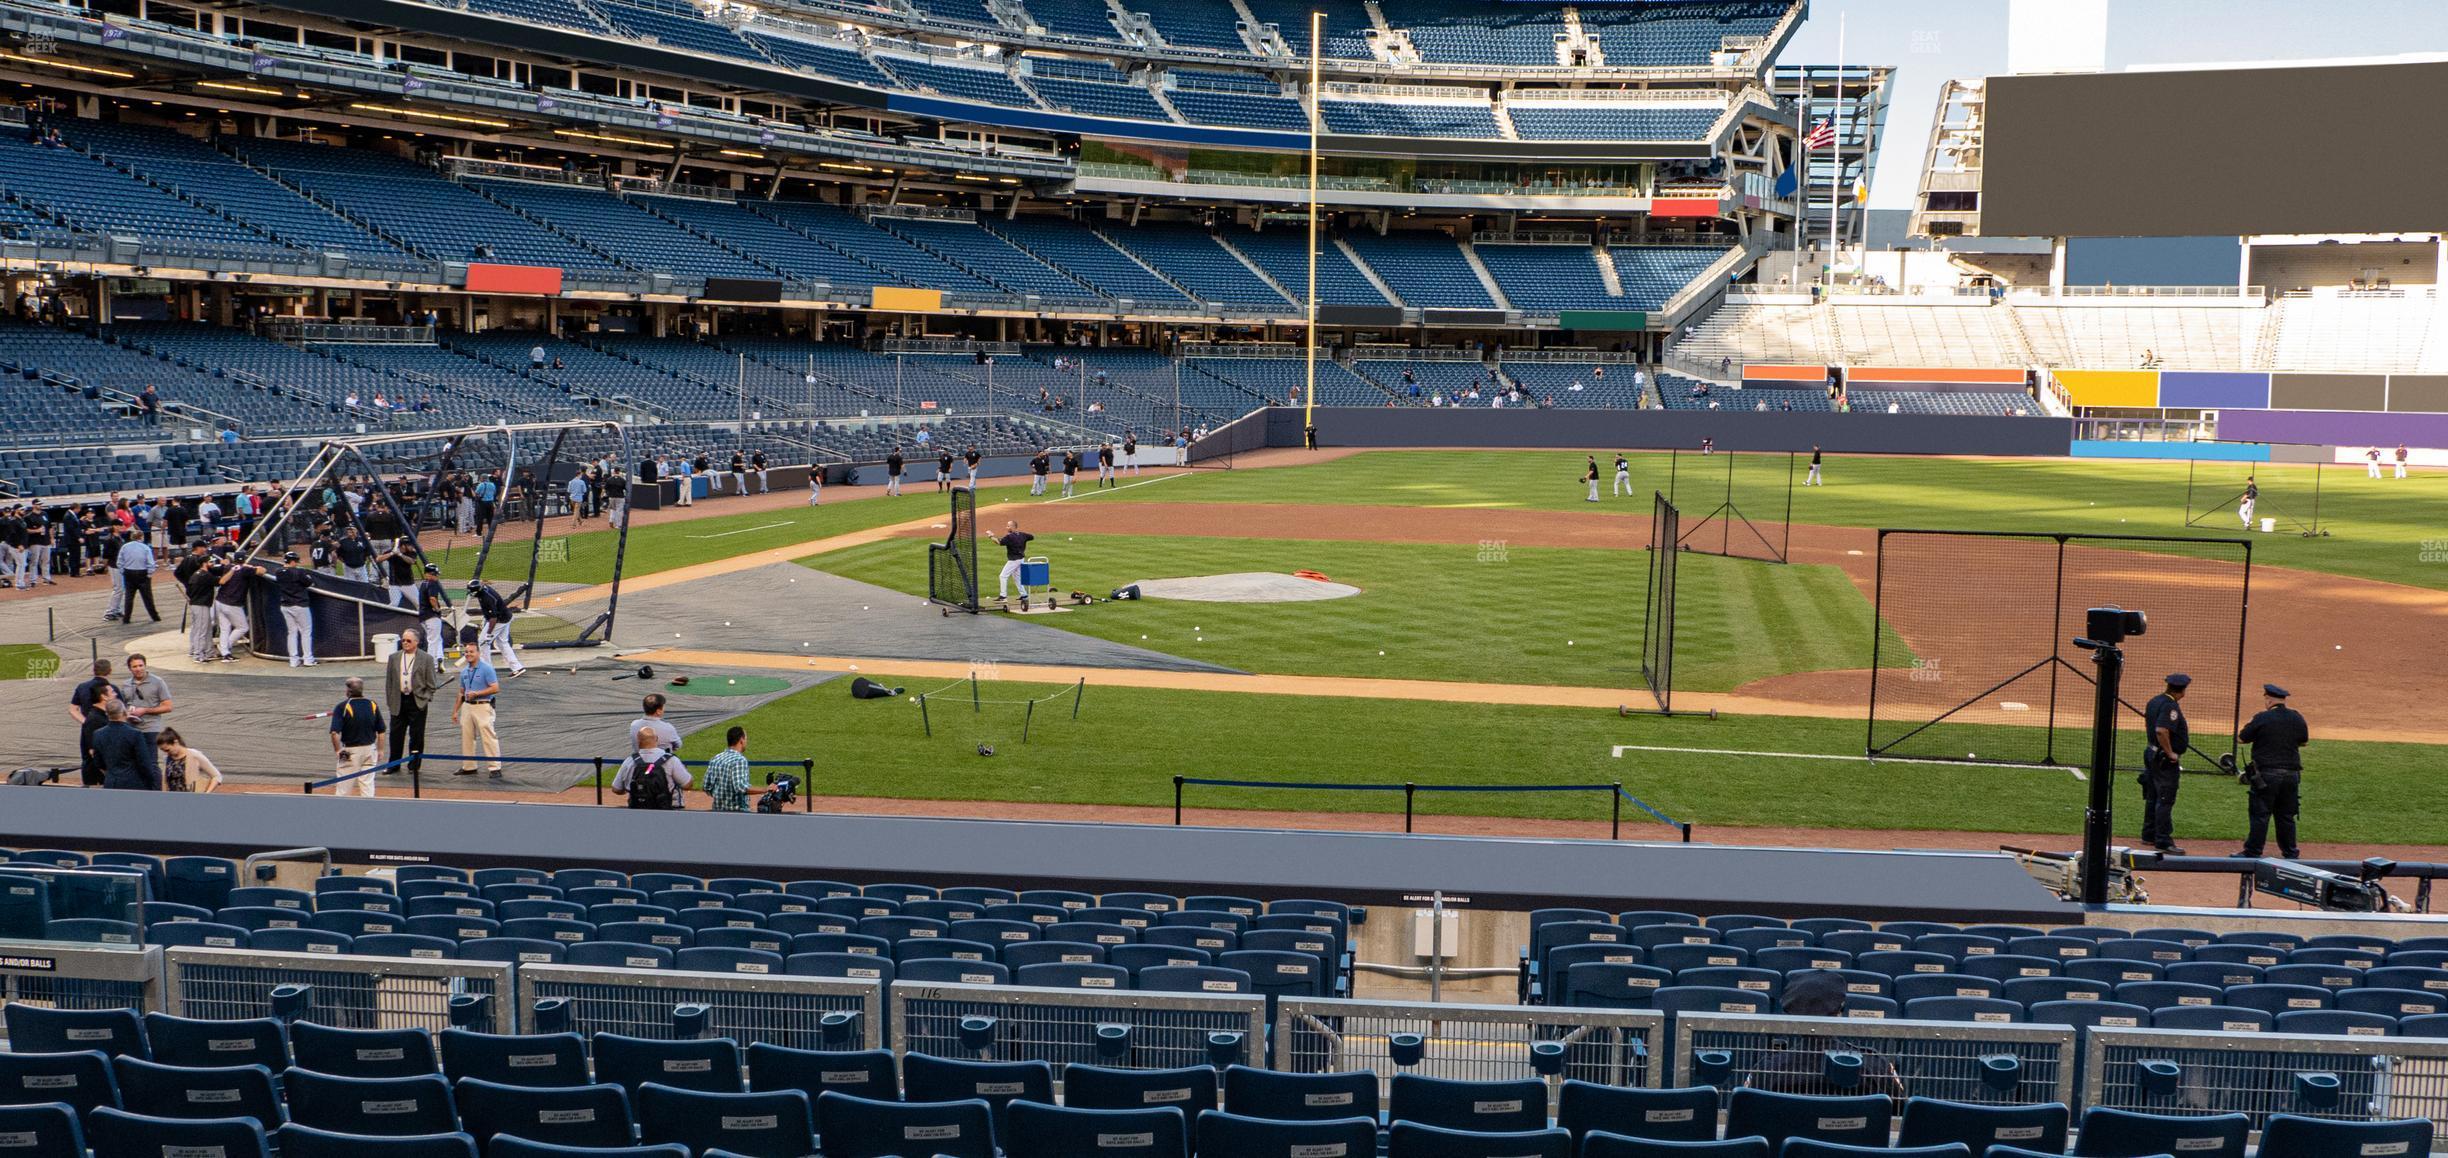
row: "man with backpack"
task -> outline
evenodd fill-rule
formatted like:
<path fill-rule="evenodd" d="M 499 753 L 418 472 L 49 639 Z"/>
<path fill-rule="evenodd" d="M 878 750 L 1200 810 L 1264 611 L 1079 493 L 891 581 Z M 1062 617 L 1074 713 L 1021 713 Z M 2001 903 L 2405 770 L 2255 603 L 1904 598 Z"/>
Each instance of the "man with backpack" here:
<path fill-rule="evenodd" d="M 632 809 L 673 810 L 684 808 L 683 795 L 691 783 L 690 773 L 676 755 L 662 746 L 662 739 L 652 727 L 640 727 L 633 738 L 638 750 L 621 766 L 611 786 L 612 793 L 627 797 L 627 807 Z"/>

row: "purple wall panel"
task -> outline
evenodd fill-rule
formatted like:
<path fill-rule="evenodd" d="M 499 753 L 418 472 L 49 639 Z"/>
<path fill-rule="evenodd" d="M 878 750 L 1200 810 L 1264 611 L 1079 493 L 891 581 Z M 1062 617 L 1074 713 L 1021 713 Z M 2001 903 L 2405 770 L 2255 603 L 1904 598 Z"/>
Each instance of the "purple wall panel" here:
<path fill-rule="evenodd" d="M 2234 410 L 2221 413 L 2218 434 L 2220 440 L 2334 445 L 2347 447 L 2403 444 L 2426 448 L 2448 448 L 2448 414 L 2367 413 L 2363 412 Z"/>

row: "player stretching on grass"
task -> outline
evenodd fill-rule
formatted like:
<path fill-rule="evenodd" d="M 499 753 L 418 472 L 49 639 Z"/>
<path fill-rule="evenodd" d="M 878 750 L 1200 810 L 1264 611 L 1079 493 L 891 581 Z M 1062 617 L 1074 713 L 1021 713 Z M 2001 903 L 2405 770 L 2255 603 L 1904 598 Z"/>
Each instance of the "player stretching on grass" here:
<path fill-rule="evenodd" d="M 1822 460 L 1822 454 L 1820 446 L 1814 445 L 1806 479 L 1803 485 L 1808 486 L 1824 486 L 1821 468 Z"/>
<path fill-rule="evenodd" d="M 1615 476 L 1613 494 L 1619 496 L 1633 493 L 1627 458 L 1620 451 L 1614 460 Z"/>
<path fill-rule="evenodd" d="M 1588 458 L 1584 479 L 1587 485 L 1587 501 L 1593 503 L 1600 502 L 1599 487 L 1600 471 L 1593 455 Z"/>
<path fill-rule="evenodd" d="M 2251 527 L 2258 496 L 2257 482 L 2253 476 L 2248 476 L 2238 508 L 2241 521 L 2248 531 Z"/>

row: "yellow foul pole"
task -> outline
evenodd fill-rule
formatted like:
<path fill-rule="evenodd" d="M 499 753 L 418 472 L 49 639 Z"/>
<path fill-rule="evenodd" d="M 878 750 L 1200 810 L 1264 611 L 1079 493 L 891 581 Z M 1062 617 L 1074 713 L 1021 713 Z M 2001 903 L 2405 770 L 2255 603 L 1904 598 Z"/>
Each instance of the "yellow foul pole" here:
<path fill-rule="evenodd" d="M 1319 164 L 1320 92 L 1322 28 L 1323 11 L 1313 11 L 1311 31 L 1309 134 L 1308 259 L 1306 298 L 1307 339 L 1305 347 L 1304 430 L 1314 426 L 1318 311 L 1317 304 L 1317 278 L 1319 235 Z"/>

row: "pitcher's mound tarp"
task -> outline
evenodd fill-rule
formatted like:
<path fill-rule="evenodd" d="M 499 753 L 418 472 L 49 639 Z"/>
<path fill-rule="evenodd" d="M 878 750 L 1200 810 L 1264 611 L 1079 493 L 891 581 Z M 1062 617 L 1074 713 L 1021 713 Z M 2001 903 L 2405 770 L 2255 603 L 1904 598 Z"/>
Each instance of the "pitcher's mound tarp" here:
<path fill-rule="evenodd" d="M 1245 572 L 1224 574 L 1142 580 L 1136 584 L 1145 598 L 1209 602 L 1251 603 L 1306 602 L 1344 598 L 1361 593 L 1360 587 L 1272 572 Z"/>

